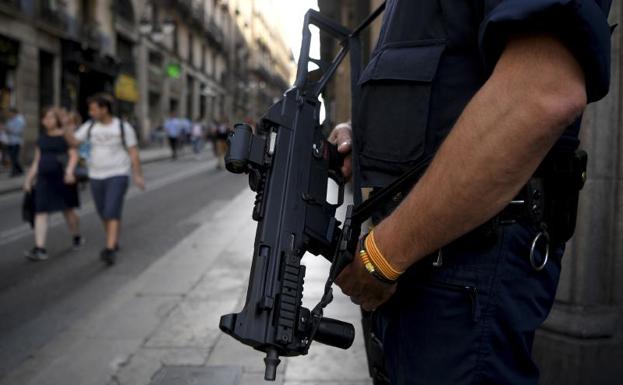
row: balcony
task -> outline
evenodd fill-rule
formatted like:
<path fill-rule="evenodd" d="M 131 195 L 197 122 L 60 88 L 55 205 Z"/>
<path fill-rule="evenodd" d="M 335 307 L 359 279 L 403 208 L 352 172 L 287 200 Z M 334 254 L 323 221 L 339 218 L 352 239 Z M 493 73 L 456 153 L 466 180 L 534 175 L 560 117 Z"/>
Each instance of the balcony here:
<path fill-rule="evenodd" d="M 57 7 L 51 7 L 49 1 L 38 1 L 36 10 L 37 18 L 42 22 L 47 25 L 63 31 L 67 30 L 67 15 L 61 8 Z"/>
<path fill-rule="evenodd" d="M 21 9 L 21 0 L 0 0 L 0 5 L 5 6 L 7 6 L 18 9 Z"/>
<path fill-rule="evenodd" d="M 203 29 L 205 24 L 206 18 L 206 14 L 204 5 L 200 5 L 195 5 L 193 8 L 191 18 L 191 23 L 196 27 L 200 29 Z"/>
<path fill-rule="evenodd" d="M 164 4 L 176 10 L 184 17 L 191 17 L 193 13 L 193 4 L 192 0 L 165 0 Z"/>
<path fill-rule="evenodd" d="M 101 51 L 104 47 L 105 37 L 96 24 L 92 23 L 86 24 L 81 24 L 79 28 L 79 33 L 78 38 L 80 42 L 83 47 L 87 47 L 93 49 L 97 51 Z"/>
<path fill-rule="evenodd" d="M 224 33 L 219 27 L 213 19 L 210 19 L 205 25 L 205 35 L 208 40 L 218 49 L 223 50 L 225 42 L 224 39 Z"/>

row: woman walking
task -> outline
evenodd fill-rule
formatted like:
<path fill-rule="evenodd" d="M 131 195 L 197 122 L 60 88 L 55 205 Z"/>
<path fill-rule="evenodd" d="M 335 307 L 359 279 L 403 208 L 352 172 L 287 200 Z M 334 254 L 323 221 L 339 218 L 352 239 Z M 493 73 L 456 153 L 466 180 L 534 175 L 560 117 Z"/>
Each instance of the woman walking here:
<path fill-rule="evenodd" d="M 35 222 L 34 226 L 35 240 L 35 245 L 32 250 L 27 253 L 27 257 L 34 261 L 46 260 L 48 256 L 45 248 L 48 224 L 48 215 L 55 212 L 62 211 L 72 236 L 73 248 L 82 246 L 83 240 L 79 232 L 79 219 L 74 209 L 79 207 L 79 198 L 74 173 L 78 158 L 77 150 L 68 145 L 64 137 L 64 112 L 58 108 L 49 108 L 44 111 L 41 123 L 44 129 L 38 140 L 34 159 L 24 183 L 24 191 L 31 191 L 34 181 L 35 213 Z"/>

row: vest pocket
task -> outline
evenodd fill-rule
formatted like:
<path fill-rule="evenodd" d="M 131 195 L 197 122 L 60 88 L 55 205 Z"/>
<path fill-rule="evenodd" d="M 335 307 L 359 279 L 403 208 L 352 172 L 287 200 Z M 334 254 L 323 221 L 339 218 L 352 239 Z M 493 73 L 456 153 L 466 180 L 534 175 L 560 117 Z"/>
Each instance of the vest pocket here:
<path fill-rule="evenodd" d="M 361 89 L 361 102 L 358 114 L 356 136 L 358 153 L 365 183 L 371 185 L 380 185 L 372 180 L 366 180 L 366 173 L 378 173 L 388 175 L 398 175 L 405 171 L 424 154 L 432 85 L 445 45 L 444 40 L 437 39 L 423 41 L 388 44 L 380 49 L 363 72 L 359 81 Z"/>

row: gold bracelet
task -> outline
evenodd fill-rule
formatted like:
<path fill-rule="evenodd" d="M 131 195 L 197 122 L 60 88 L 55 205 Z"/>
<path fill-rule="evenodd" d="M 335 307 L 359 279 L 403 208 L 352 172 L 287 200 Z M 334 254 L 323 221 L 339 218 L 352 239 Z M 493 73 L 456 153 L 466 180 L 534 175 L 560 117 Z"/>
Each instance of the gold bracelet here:
<path fill-rule="evenodd" d="M 365 247 L 363 240 L 361 240 L 360 243 L 360 252 L 359 250 L 360 257 L 364 266 L 368 272 L 370 274 L 377 279 L 382 282 L 388 284 L 394 284 L 394 281 L 392 281 L 387 278 L 380 273 L 375 266 L 371 261 Z"/>
<path fill-rule="evenodd" d="M 375 266 L 377 271 L 389 281 L 396 281 L 404 272 L 399 271 L 393 268 L 391 265 L 383 255 L 379 249 L 374 238 L 374 231 L 371 231 L 368 235 L 365 240 L 365 245 L 367 253 L 369 257 L 370 262 Z"/>

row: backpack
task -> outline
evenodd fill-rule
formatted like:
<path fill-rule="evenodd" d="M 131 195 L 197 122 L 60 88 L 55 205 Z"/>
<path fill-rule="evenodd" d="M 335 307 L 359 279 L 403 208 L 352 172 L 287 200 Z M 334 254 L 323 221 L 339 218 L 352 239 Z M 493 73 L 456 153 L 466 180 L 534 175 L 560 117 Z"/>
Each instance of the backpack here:
<path fill-rule="evenodd" d="M 121 139 L 123 147 L 127 152 L 127 147 L 125 133 L 125 124 L 123 120 L 119 118 L 119 126 L 121 135 Z M 91 136 L 92 132 L 92 130 L 96 122 L 92 120 L 90 120 L 90 124 L 87 130 L 87 135 L 86 142 L 90 143 Z"/>

